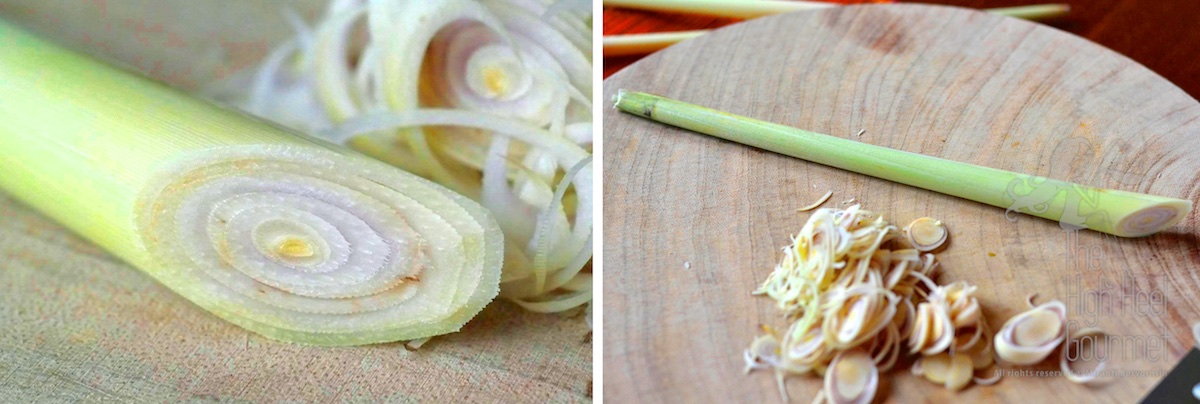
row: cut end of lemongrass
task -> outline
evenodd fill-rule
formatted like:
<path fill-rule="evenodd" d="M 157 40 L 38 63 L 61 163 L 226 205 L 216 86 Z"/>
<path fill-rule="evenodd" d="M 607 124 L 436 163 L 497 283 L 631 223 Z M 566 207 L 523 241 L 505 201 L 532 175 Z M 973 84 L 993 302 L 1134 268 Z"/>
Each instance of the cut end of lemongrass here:
<path fill-rule="evenodd" d="M 514 0 L 384 0 L 367 2 L 337 1 L 312 28 L 297 19 L 297 35 L 274 51 L 258 68 L 250 87 L 235 79 L 211 94 L 220 101 L 357 151 L 438 183 L 480 203 L 492 213 L 504 233 L 506 258 L 500 296 L 535 311 L 565 311 L 590 302 L 588 265 L 592 250 L 592 194 L 590 164 L 572 169 L 590 157 L 592 142 L 592 26 L 587 0 L 536 1 Z M 290 248 L 279 248 L 279 257 L 296 253 Z"/>
<path fill-rule="evenodd" d="M 498 227 L 480 206 L 435 184 L 365 158 L 354 158 L 323 149 L 288 146 L 244 146 L 182 156 L 153 177 L 137 201 L 136 225 L 148 257 L 140 265 L 161 269 L 148 272 L 188 299 L 243 327 L 275 339 L 321 345 L 352 345 L 426 338 L 455 331 L 497 296 L 502 255 L 502 236 Z"/>
<path fill-rule="evenodd" d="M 1177 224 L 1188 216 L 1192 209 L 1192 202 L 1188 200 L 1170 200 L 1157 204 L 1148 206 L 1120 218 L 1115 226 L 1114 234 L 1123 237 L 1143 237 L 1161 232 Z"/>
<path fill-rule="evenodd" d="M 616 93 L 612 98 L 613 104 L 613 109 L 618 109 L 618 107 L 621 103 L 621 101 L 627 91 L 624 89 L 618 89 Z"/>
<path fill-rule="evenodd" d="M 54 45 L 0 22 L 0 77 L 8 102 L 0 106 L 0 187 L 141 270 L 187 300 L 238 326 L 276 340 L 317 345 L 357 345 L 425 338 L 457 331 L 499 294 L 504 235 L 492 215 L 477 203 L 440 185 L 330 144 L 289 132 Z M 48 81 L 71 84 L 46 86 L 44 80 L 32 80 L 31 71 Z"/>

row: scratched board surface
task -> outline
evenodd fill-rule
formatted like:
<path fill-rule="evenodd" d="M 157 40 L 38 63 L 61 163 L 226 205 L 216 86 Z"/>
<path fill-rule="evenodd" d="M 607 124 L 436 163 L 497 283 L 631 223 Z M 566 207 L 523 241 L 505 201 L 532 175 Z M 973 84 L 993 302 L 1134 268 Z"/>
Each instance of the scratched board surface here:
<path fill-rule="evenodd" d="M 495 301 L 458 333 L 433 339 L 420 349 L 412 352 L 399 343 L 343 348 L 308 347 L 265 339 L 228 323 L 185 300 L 134 268 L 122 263 L 0 191 L 0 402 L 173 402 L 181 400 L 275 402 L 281 400 L 308 402 L 459 402 L 466 400 L 488 402 L 590 402 L 592 341 L 583 315 L 550 315 L 529 313 L 510 303 Z"/>
<path fill-rule="evenodd" d="M 964 401 L 1134 402 L 1148 392 L 1194 343 L 1189 324 L 1200 321 L 1200 278 L 1196 212 L 1168 231 L 1145 239 L 1118 239 L 1091 231 L 1068 233 L 1055 222 L 1024 216 L 1006 220 L 1004 210 L 813 164 L 667 126 L 607 108 L 604 113 L 604 397 L 615 402 L 777 402 L 779 394 L 769 372 L 743 373 L 742 351 L 759 333 L 758 324 L 786 327 L 770 300 L 750 294 L 767 276 L 808 215 L 796 212 L 831 189 L 834 195 L 825 207 L 846 207 L 851 199 L 901 225 L 926 215 L 946 222 L 952 235 L 940 257 L 943 283 L 964 280 L 979 286 L 978 295 L 989 323 L 996 327 L 1025 308 L 1026 295 L 1039 292 L 1039 301 L 1063 300 L 1073 327 L 1096 325 L 1110 334 L 1091 354 L 1108 356 L 1107 373 L 1086 387 L 1047 373 L 1010 373 L 994 386 L 973 386 L 957 393 L 916 377 L 901 367 L 881 377 L 880 395 L 890 402 L 939 402 Z M 915 5 L 869 5 L 770 17 L 734 25 L 647 57 L 604 81 L 606 97 L 621 88 L 653 93 L 733 113 L 912 152 L 1099 186 L 1196 200 L 1200 192 L 1200 104 L 1167 81 L 1129 59 L 1053 28 L 964 9 Z M 820 379 L 796 376 L 786 383 L 794 401 L 807 402 L 820 390 Z M 1032 371 L 1057 371 L 1055 357 Z M 1036 206 L 1035 196 L 1018 200 Z"/>

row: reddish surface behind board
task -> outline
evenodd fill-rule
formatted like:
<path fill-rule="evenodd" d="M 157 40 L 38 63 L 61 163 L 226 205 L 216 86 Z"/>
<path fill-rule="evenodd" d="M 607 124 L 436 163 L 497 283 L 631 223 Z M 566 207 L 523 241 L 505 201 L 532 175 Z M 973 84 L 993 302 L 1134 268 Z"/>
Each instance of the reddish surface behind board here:
<path fill-rule="evenodd" d="M 1069 3 L 1073 9 L 1067 17 L 1046 24 L 1079 35 L 1131 58 L 1163 76 L 1181 88 L 1194 98 L 1200 98 L 1200 63 L 1193 63 L 1200 50 L 1200 30 L 1196 27 L 1200 18 L 1200 0 L 1167 0 L 1151 2 L 1131 0 L 930 0 L 921 3 L 940 4 L 974 8 L 987 8 L 1049 3 Z M 603 19 L 604 35 L 713 28 L 736 22 L 739 20 L 698 16 L 656 13 L 605 7 Z M 606 78 L 639 59 L 639 57 L 604 58 L 604 74 Z M 838 0 L 839 3 L 863 3 L 888 1 Z"/>

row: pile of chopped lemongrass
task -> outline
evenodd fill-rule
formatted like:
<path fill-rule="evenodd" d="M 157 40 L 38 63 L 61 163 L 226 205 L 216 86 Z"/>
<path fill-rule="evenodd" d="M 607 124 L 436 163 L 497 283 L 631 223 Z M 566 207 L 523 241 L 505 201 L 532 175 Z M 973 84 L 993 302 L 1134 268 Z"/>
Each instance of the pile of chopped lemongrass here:
<path fill-rule="evenodd" d="M 563 311 L 591 303 L 591 274 L 583 269 L 591 259 L 593 195 L 591 162 L 592 118 L 591 9 L 588 1 L 508 0 L 333 0 L 323 18 L 312 27 L 293 17 L 297 35 L 271 52 L 253 74 L 220 83 L 207 92 L 211 97 L 334 143 L 345 144 L 361 152 L 434 181 L 481 203 L 498 221 L 504 233 L 506 250 L 501 295 L 528 309 L 541 312 Z"/>
<path fill-rule="evenodd" d="M 854 205 L 844 210 L 818 208 L 784 251 L 784 257 L 754 294 L 769 296 L 791 324 L 783 333 L 763 325 L 765 334 L 756 338 L 744 354 L 747 372 L 756 369 L 773 369 L 783 398 L 789 397 L 783 382 L 787 375 L 815 374 L 824 377 L 824 388 L 816 399 L 837 403 L 868 403 L 874 398 L 880 372 L 886 372 L 897 364 L 902 355 L 915 355 L 912 372 L 955 391 L 971 383 L 990 384 L 999 381 L 999 373 L 985 379 L 974 375 L 994 365 L 994 356 L 1009 364 L 1028 365 L 1040 362 L 1062 343 L 1062 372 L 1072 381 L 1085 382 L 1097 376 L 1104 363 L 1085 376 L 1071 372 L 1064 347 L 1074 338 L 1101 332 L 1091 328 L 1071 336 L 1066 334 L 1065 309 L 1058 301 L 1039 306 L 1010 320 L 993 336 L 975 294 L 976 287 L 962 281 L 939 285 L 935 280 L 939 262 L 932 252 L 944 244 L 949 234 L 941 221 L 921 217 L 902 229 L 888 223 L 882 216 Z"/>

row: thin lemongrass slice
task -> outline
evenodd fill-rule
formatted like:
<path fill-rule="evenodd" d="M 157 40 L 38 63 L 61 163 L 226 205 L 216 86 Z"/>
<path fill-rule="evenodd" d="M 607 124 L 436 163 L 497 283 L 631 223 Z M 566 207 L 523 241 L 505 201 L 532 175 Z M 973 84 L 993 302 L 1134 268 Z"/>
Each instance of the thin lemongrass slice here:
<path fill-rule="evenodd" d="M 966 386 L 973 378 L 974 367 L 969 356 L 963 355 L 952 355 L 949 371 L 946 377 L 945 386 L 951 390 L 959 390 Z"/>
<path fill-rule="evenodd" d="M 975 370 L 981 370 L 991 366 L 994 362 L 994 352 L 992 339 L 987 330 L 986 324 L 982 328 L 980 341 L 973 344 L 961 351 L 956 351 L 956 354 L 968 355 L 972 360 Z"/>
<path fill-rule="evenodd" d="M 419 339 L 456 331 L 497 295 L 502 257 L 502 232 L 481 206 L 436 184 L 340 148 L 190 97 L 173 89 L 59 48 L 0 22 L 0 82 L 4 83 L 0 109 L 0 188 L 152 276 L 188 300 L 228 321 L 273 339 L 320 345 L 351 345 Z"/>
<path fill-rule="evenodd" d="M 763 369 L 778 366 L 780 359 L 780 344 L 778 340 L 774 335 L 768 334 L 764 334 L 756 338 L 745 352 L 746 365 L 745 372 L 757 369 Z"/>
<path fill-rule="evenodd" d="M 1066 308 L 1062 302 L 1056 300 L 1038 306 L 1009 319 L 995 336 L 994 345 L 998 358 L 1006 362 L 1019 365 L 1030 365 L 1043 361 L 1065 338 L 1066 328 Z"/>
<path fill-rule="evenodd" d="M 718 111 L 650 94 L 620 90 L 616 98 L 616 107 L 622 111 L 674 126 L 821 164 L 953 196 L 1122 237 L 1142 237 L 1165 230 L 1185 218 L 1191 210 L 1192 202 L 1188 200 L 1098 188 L 959 162 L 867 144 Z M 1056 188 L 1064 191 L 1038 204 L 1046 209 L 1021 206 L 1019 198 L 1032 192 L 1033 183 L 1040 189 Z M 1083 192 L 1094 197 L 1091 203 L 1068 206 L 1070 192 Z"/>
<path fill-rule="evenodd" d="M 940 384 L 945 384 L 951 371 L 952 363 L 949 353 L 941 353 L 931 356 L 924 356 L 918 359 L 919 366 L 913 367 L 919 370 L 929 381 Z"/>
<path fill-rule="evenodd" d="M 728 0 L 603 0 L 604 6 L 610 6 L 655 11 L 677 12 L 746 19 L 791 12 L 825 9 L 838 6 L 834 3 L 809 1 L 767 0 L 744 1 Z M 1069 12 L 1070 8 L 1068 4 L 1043 4 L 1037 5 L 988 9 L 982 10 L 994 14 L 1026 19 L 1044 19 L 1060 17 Z"/>
<path fill-rule="evenodd" d="M 1063 374 L 1069 380 L 1076 383 L 1087 383 L 1093 380 L 1100 375 L 1106 365 L 1106 361 L 1102 360 L 1089 373 L 1079 374 L 1074 372 L 1070 367 L 1069 352 L 1071 344 L 1075 343 L 1082 344 L 1083 341 L 1076 342 L 1075 339 L 1083 339 L 1086 337 L 1093 337 L 1106 336 L 1107 334 L 1102 329 L 1091 327 L 1075 332 L 1064 345 L 1060 353 L 1060 368 Z M 1093 346 L 1099 345 L 1099 342 L 1092 340 Z M 1080 350 L 1084 349 L 1080 344 Z"/>
<path fill-rule="evenodd" d="M 948 233 L 942 221 L 926 217 L 915 220 L 904 229 L 909 242 L 919 251 L 926 252 L 935 250 L 942 246 L 948 237 Z"/>
<path fill-rule="evenodd" d="M 833 361 L 824 378 L 824 390 L 829 402 L 837 404 L 864 404 L 872 402 L 877 391 L 879 375 L 874 360 L 866 353 L 860 350 L 851 350 L 840 353 Z"/>
<path fill-rule="evenodd" d="M 808 211 L 816 208 L 820 206 L 830 199 L 834 191 L 831 190 L 826 192 L 823 196 L 816 201 L 811 204 L 796 210 L 801 212 Z"/>

